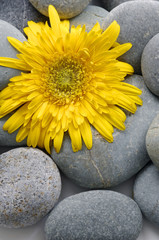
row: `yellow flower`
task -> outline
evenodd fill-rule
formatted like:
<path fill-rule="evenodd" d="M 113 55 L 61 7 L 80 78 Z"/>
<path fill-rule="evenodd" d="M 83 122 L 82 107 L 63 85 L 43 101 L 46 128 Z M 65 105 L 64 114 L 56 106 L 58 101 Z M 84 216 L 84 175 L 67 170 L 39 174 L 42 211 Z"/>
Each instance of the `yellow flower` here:
<path fill-rule="evenodd" d="M 64 132 L 68 132 L 70 136 L 72 144 L 72 148 L 74 152 L 82 149 L 82 139 L 89 150 L 92 146 L 92 136 L 90 124 L 94 126 L 101 135 L 109 142 L 113 142 L 113 126 L 121 130 L 125 129 L 124 122 L 126 118 L 125 113 L 118 107 L 121 107 L 133 113 L 136 111 L 136 104 L 142 105 L 142 100 L 137 96 L 141 94 L 141 90 L 127 83 L 123 82 L 125 75 L 134 73 L 131 65 L 117 60 L 117 58 L 123 54 L 131 48 L 131 43 L 120 44 L 116 42 L 121 28 L 115 20 L 103 33 L 98 22 L 88 34 L 84 26 L 79 26 L 70 28 L 68 20 L 61 21 L 54 7 L 49 5 L 49 15 L 51 27 L 46 23 L 40 23 L 28 22 L 28 26 L 24 30 L 29 39 L 23 43 L 9 36 L 8 38 L 9 43 L 21 53 L 17 54 L 18 59 L 0 57 L 0 65 L 25 71 L 19 76 L 12 77 L 7 87 L 0 94 L 0 118 L 17 109 L 4 125 L 3 129 L 11 133 L 20 128 L 16 137 L 18 143 L 27 137 L 27 145 L 35 147 L 38 146 L 45 149 L 50 153 L 51 142 L 53 141 L 56 152 L 60 151 L 63 142 Z"/>

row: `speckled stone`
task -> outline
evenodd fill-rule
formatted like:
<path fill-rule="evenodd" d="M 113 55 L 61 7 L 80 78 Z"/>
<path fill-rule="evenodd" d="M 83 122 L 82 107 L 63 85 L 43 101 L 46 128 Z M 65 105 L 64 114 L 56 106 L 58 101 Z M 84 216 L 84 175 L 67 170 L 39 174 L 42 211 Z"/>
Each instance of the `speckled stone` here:
<path fill-rule="evenodd" d="M 0 20 L 0 55 L 1 57 L 5 57 L 16 58 L 16 54 L 19 52 L 15 50 L 8 41 L 7 38 L 8 36 L 13 37 L 21 41 L 22 42 L 26 40 L 22 33 L 20 31 L 10 24 L 8 22 Z M 11 68 L 1 67 L 0 65 L 0 90 L 1 90 L 7 86 L 11 77 L 18 75 L 20 75 L 20 71 Z"/>
<path fill-rule="evenodd" d="M 4 124 L 11 115 L 8 115 L 0 119 L 0 146 L 11 147 L 26 146 L 27 144 L 27 140 L 25 139 L 21 142 L 17 143 L 19 142 L 16 142 L 16 136 L 18 132 L 19 129 L 16 131 L 10 134 L 6 131 L 3 130 L 3 126 Z"/>
<path fill-rule="evenodd" d="M 0 226 L 5 227 L 9 227 L 16 228 L 28 226 L 36 223 L 51 210 L 54 206 L 59 197 L 61 188 L 61 181 L 60 177 L 59 172 L 55 164 L 50 157 L 41 151 L 37 149 L 29 148 L 16 148 L 0 155 L 0 222 Z"/>
<path fill-rule="evenodd" d="M 153 120 L 148 130 L 146 137 L 146 145 L 148 153 L 151 159 L 156 166 L 157 167 L 159 168 L 159 114 L 157 114 L 155 118 Z"/>
<path fill-rule="evenodd" d="M 159 32 L 159 1 L 128 1 L 118 6 L 111 11 L 106 17 L 104 24 L 104 29 L 107 28 L 115 19 L 120 25 L 121 30 L 118 38 L 118 42 L 121 43 L 132 42 L 132 48 L 120 58 L 120 59 L 129 63 L 134 66 L 135 73 L 141 74 L 141 55 L 144 48 L 151 38 Z"/>
<path fill-rule="evenodd" d="M 134 190 L 134 198 L 146 218 L 150 221 L 158 226 L 159 226 L 159 190 L 158 192 L 159 186 L 159 170 L 152 164 L 144 168 L 138 175 L 135 181 Z"/>
<path fill-rule="evenodd" d="M 141 97 L 143 100 L 143 106 L 138 108 L 135 114 L 127 114 L 127 118 L 125 123 L 126 127 L 126 131 L 121 131 L 114 129 L 113 135 L 114 139 L 114 143 L 108 143 L 92 126 L 93 146 L 91 150 L 89 150 L 83 145 L 82 150 L 75 153 L 72 150 L 70 139 L 67 134 L 65 135 L 62 148 L 59 154 L 54 153 L 56 152 L 52 148 L 52 157 L 60 169 L 71 179 L 77 184 L 84 187 L 93 189 L 94 188 L 106 188 L 117 185 L 122 182 L 128 179 L 139 171 L 149 160 L 148 153 L 147 155 L 145 140 L 147 131 L 151 122 L 159 111 L 159 99 L 148 90 L 141 76 L 135 75 L 127 78 L 127 82 L 140 88 L 143 92 Z"/>
<path fill-rule="evenodd" d="M 22 32 L 23 32 L 23 28 L 27 26 L 27 22 L 32 20 L 36 22 L 45 21 L 49 19 L 45 17 L 36 10 L 29 1 L 30 0 L 0 0 L 0 19 L 8 22 L 16 27 Z"/>
<path fill-rule="evenodd" d="M 159 96 L 159 34 L 157 34 L 150 40 L 144 49 L 141 60 L 141 64 L 142 74 L 144 78 L 144 80 L 147 86 L 151 91 L 153 93 Z"/>
<path fill-rule="evenodd" d="M 97 190 L 95 191 L 83 192 L 67 198 L 60 202 L 51 213 L 49 217 L 46 222 L 45 226 L 46 240 L 59 240 L 63 239 L 76 240 L 116 240 L 136 240 L 141 230 L 142 226 L 142 216 L 140 210 L 137 205 L 133 200 L 126 196 L 117 192 Z"/>
<path fill-rule="evenodd" d="M 85 9 L 91 0 L 71 0 L 67 1 L 63 0 L 29 0 L 32 5 L 40 12 L 44 15 L 47 16 L 48 16 L 48 7 L 50 4 L 54 6 L 57 10 L 61 19 L 66 19 L 71 18 L 78 15 L 79 14 Z"/>
<path fill-rule="evenodd" d="M 101 27 L 102 28 L 104 21 L 105 18 L 108 13 L 105 9 L 97 6 L 89 5 L 81 14 L 71 19 L 70 18 L 70 23 L 71 27 L 72 25 L 76 26 L 79 25 L 83 26 L 85 23 L 86 27 L 86 30 L 89 32 L 98 21 Z"/>

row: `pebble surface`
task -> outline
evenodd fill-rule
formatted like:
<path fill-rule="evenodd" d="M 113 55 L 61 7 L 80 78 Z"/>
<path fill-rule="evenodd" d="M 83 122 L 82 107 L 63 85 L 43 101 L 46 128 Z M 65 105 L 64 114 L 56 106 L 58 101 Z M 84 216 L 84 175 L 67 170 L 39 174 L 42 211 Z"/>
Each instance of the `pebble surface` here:
<path fill-rule="evenodd" d="M 61 189 L 61 181 L 59 172 L 56 166 L 50 157 L 41 151 L 37 149 L 29 148 L 16 148 L 0 155 L 0 221 L 0 226 L 3 227 L 16 228 L 28 226 L 36 223 L 50 211 L 53 207 L 57 201 L 59 197 Z"/>
<path fill-rule="evenodd" d="M 90 5 L 81 13 L 81 14 L 71 19 L 70 18 L 70 23 L 71 27 L 73 25 L 77 27 L 79 25 L 83 26 L 85 23 L 86 27 L 86 30 L 89 32 L 97 22 L 99 22 L 101 29 L 103 26 L 104 20 L 106 16 L 108 13 L 108 11 L 101 7 Z"/>
<path fill-rule="evenodd" d="M 26 40 L 23 34 L 16 28 L 12 25 L 5 21 L 1 20 L 0 21 L 0 57 L 4 57 L 17 58 L 16 55 L 17 53 L 18 55 L 18 51 L 14 48 L 11 45 L 8 41 L 7 38 L 8 36 L 13 37 L 21 41 L 22 42 Z M 7 86 L 11 77 L 18 75 L 20 75 L 21 72 L 18 70 L 10 68 L 8 68 L 0 66 L 0 90 L 1 90 Z M 1 17 L 1 13 L 0 15 Z"/>
<path fill-rule="evenodd" d="M 63 0 L 29 0 L 32 5 L 41 13 L 46 16 L 48 16 L 48 7 L 50 4 L 54 6 L 57 10 L 61 19 L 66 19 L 71 18 L 78 15 L 79 14 L 85 9 L 91 0 L 71 0 L 67 1 Z"/>
<path fill-rule="evenodd" d="M 159 168 L 159 114 L 157 114 L 157 115 L 153 120 L 148 130 L 146 137 L 146 147 L 149 155 L 151 159 L 156 166 L 157 167 Z"/>
<path fill-rule="evenodd" d="M 138 175 L 135 181 L 134 190 L 134 199 L 137 203 L 144 215 L 147 219 L 156 225 L 159 226 L 159 190 L 158 192 L 159 186 L 159 170 L 152 164 L 142 170 Z"/>
<path fill-rule="evenodd" d="M 150 160 L 146 150 L 146 146 L 145 142 L 146 134 L 150 124 L 158 112 L 159 114 L 159 103 L 158 98 L 149 91 L 145 85 L 142 76 L 134 75 L 127 78 L 127 82 L 140 88 L 143 92 L 141 96 L 143 100 L 143 106 L 139 107 L 134 115 L 128 113 L 127 118 L 125 123 L 126 127 L 126 131 L 121 131 L 114 129 L 114 143 L 109 143 L 92 127 L 93 142 L 93 146 L 91 150 L 89 150 L 83 145 L 82 150 L 75 153 L 72 150 L 70 139 L 67 134 L 64 139 L 62 148 L 59 154 L 56 154 L 54 150 L 52 150 L 52 157 L 60 169 L 71 179 L 77 184 L 84 187 L 93 189 L 94 188 L 108 188 L 119 184 L 128 179 L 139 171 Z"/>
<path fill-rule="evenodd" d="M 129 1 L 119 5 L 110 12 L 106 17 L 104 24 L 104 30 L 109 26 L 111 22 L 115 20 L 119 23 L 120 27 L 120 33 L 117 41 L 121 43 L 132 42 L 132 48 L 119 59 L 129 63 L 134 67 L 135 73 L 140 74 L 141 72 L 141 56 L 144 48 L 151 38 L 159 32 L 159 1 L 139 1 Z"/>
<path fill-rule="evenodd" d="M 95 190 L 97 191 L 92 191 L 80 193 L 65 199 L 56 206 L 51 213 L 46 222 L 45 225 L 46 240 L 59 240 L 64 239 L 75 240 L 105 240 L 123 240 L 127 239 L 132 240 L 136 240 L 141 230 L 142 226 L 142 216 L 140 210 L 135 202 L 130 198 L 122 194 L 113 191 L 109 191 Z"/>
<path fill-rule="evenodd" d="M 144 49 L 143 54 L 142 52 L 141 64 L 142 74 L 144 78 L 144 80 L 147 86 L 150 90 L 150 91 L 158 96 L 159 96 L 159 34 L 157 34 L 150 40 Z"/>

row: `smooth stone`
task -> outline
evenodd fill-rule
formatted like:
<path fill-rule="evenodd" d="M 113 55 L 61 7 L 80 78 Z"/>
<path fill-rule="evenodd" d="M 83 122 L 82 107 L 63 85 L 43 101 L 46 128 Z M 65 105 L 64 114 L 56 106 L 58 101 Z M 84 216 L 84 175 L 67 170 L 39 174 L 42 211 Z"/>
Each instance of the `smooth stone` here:
<path fill-rule="evenodd" d="M 159 226 L 159 190 L 158 192 L 159 186 L 159 170 L 152 164 L 145 168 L 139 173 L 135 181 L 134 190 L 134 200 L 136 201 L 145 217 L 150 221 L 158 226 Z"/>
<path fill-rule="evenodd" d="M 146 139 L 146 145 L 147 151 L 149 155 L 149 156 L 153 162 L 156 166 L 157 167 L 159 168 L 159 114 L 157 114 L 155 118 L 153 120 L 147 132 Z"/>
<path fill-rule="evenodd" d="M 93 189 L 98 188 L 108 188 L 120 184 L 134 175 L 147 164 L 149 160 L 148 153 L 147 155 L 145 140 L 147 131 L 152 120 L 157 113 L 159 113 L 159 99 L 149 91 L 144 83 L 142 76 L 134 75 L 126 78 L 129 83 L 136 86 L 142 90 L 141 98 L 143 99 L 143 106 L 139 107 L 134 115 L 129 113 L 127 114 L 127 118 L 125 123 L 126 127 L 126 131 L 121 131 L 114 129 L 114 143 L 108 143 L 92 126 L 93 146 L 91 150 L 88 150 L 83 143 L 82 150 L 75 153 L 72 150 L 71 142 L 69 136 L 65 135 L 62 148 L 58 155 L 52 147 L 52 157 L 62 172 L 77 184 L 84 187 Z"/>
<path fill-rule="evenodd" d="M 61 189 L 61 180 L 59 172 L 55 164 L 49 156 L 40 150 L 31 148 L 16 148 L 0 155 L 0 167 L 1 171 L 0 178 L 0 227 L 16 228 L 25 227 L 36 223 L 43 217 L 53 208 L 59 197 Z"/>
<path fill-rule="evenodd" d="M 29 0 L 32 5 L 41 13 L 46 16 L 48 16 L 48 7 L 50 4 L 54 6 L 56 8 L 61 19 L 68 19 L 78 15 L 79 14 L 85 9 L 90 2 L 92 0 L 71 0 L 67 1 L 63 0 Z"/>
<path fill-rule="evenodd" d="M 8 115 L 0 119 L 0 147 L 4 146 L 7 147 L 11 147 L 26 146 L 27 144 L 27 140 L 25 139 L 21 142 L 17 143 L 19 142 L 16 142 L 16 136 L 19 130 L 19 129 L 14 132 L 10 134 L 6 131 L 3 130 L 3 126 L 7 120 L 11 115 Z"/>
<path fill-rule="evenodd" d="M 5 21 L 0 20 L 0 57 L 4 57 L 17 58 L 16 56 L 18 53 L 18 51 L 13 47 L 11 45 L 8 41 L 7 38 L 8 36 L 13 37 L 23 42 L 26 40 L 23 34 L 16 28 L 12 25 Z M 10 68 L 8 68 L 0 66 L 0 90 L 1 90 L 7 86 L 9 82 L 9 79 L 13 77 L 14 76 L 20 75 L 21 72 L 18 70 Z"/>
<path fill-rule="evenodd" d="M 62 240 L 60 239 L 79 240 L 83 239 L 86 240 L 122 240 L 127 239 L 132 240 L 136 240 L 142 228 L 142 216 L 139 208 L 135 202 L 130 198 L 120 193 L 109 191 L 95 190 L 97 191 L 92 191 L 80 193 L 70 197 L 66 198 L 55 207 L 48 218 L 45 224 L 45 230 L 46 240 Z"/>
<path fill-rule="evenodd" d="M 97 6 L 89 5 L 81 14 L 71 19 L 70 18 L 70 23 L 71 27 L 73 24 L 76 28 L 79 25 L 83 26 L 85 23 L 86 27 L 86 30 L 89 32 L 98 21 L 99 23 L 101 28 L 102 28 L 104 21 L 105 18 L 108 13 L 105 9 Z"/>
<path fill-rule="evenodd" d="M 49 19 L 45 17 L 38 12 L 32 5 L 28 0 L 0 0 L 0 19 L 1 19 L 8 22 L 16 27 L 22 32 L 24 27 L 27 27 L 27 22 L 29 21 L 40 22 L 40 21 L 44 22 Z"/>
<path fill-rule="evenodd" d="M 150 91 L 158 96 L 159 96 L 159 34 L 157 34 L 150 40 L 144 49 L 143 54 L 142 52 L 141 64 L 142 74 L 144 78 L 144 80 L 147 86 L 150 90 Z"/>
<path fill-rule="evenodd" d="M 141 72 L 141 56 L 144 48 L 151 38 L 159 32 L 159 1 L 128 1 L 118 6 L 111 11 L 106 17 L 104 24 L 104 30 L 115 20 L 119 23 L 120 27 L 120 32 L 119 36 L 117 40 L 120 43 L 132 42 L 132 48 L 119 59 L 129 63 L 134 67 L 135 73 L 140 74 Z"/>

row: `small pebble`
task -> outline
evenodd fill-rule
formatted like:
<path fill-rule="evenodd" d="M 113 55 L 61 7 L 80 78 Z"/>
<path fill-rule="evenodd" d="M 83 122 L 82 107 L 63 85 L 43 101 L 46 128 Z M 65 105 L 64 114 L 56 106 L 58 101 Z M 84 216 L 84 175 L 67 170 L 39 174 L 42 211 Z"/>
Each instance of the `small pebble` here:
<path fill-rule="evenodd" d="M 159 34 L 157 34 L 150 40 L 144 49 L 143 54 L 142 52 L 141 64 L 142 74 L 145 82 L 150 91 L 158 96 L 159 96 Z"/>
<path fill-rule="evenodd" d="M 16 228 L 25 227 L 36 223 L 43 217 L 53 208 L 59 197 L 61 189 L 61 181 L 59 172 L 55 164 L 49 156 L 44 153 L 40 150 L 31 148 L 16 148 L 0 155 L 0 222 L 0 227 Z"/>
<path fill-rule="evenodd" d="M 144 48 L 151 38 L 159 32 L 159 1 L 139 1 L 129 1 L 119 5 L 110 12 L 106 17 L 104 24 L 104 30 L 110 25 L 112 21 L 116 20 L 120 26 L 120 33 L 118 38 L 118 42 L 121 43 L 132 42 L 132 48 L 119 59 L 129 63 L 134 67 L 135 73 L 141 74 L 141 56 Z"/>
<path fill-rule="evenodd" d="M 134 190 L 134 199 L 137 203 L 144 215 L 147 219 L 159 227 L 159 170 L 152 164 L 143 169 L 138 175 L 135 181 Z"/>
<path fill-rule="evenodd" d="M 79 14 L 85 9 L 91 0 L 71 0 L 67 1 L 63 0 L 29 0 L 32 5 L 41 13 L 46 16 L 48 16 L 48 7 L 50 4 L 54 6 L 56 8 L 61 19 L 68 19 L 78 15 Z"/>
<path fill-rule="evenodd" d="M 142 228 L 142 216 L 140 210 L 135 202 L 130 198 L 122 194 L 113 191 L 109 191 L 95 190 L 97 191 L 92 191 L 80 193 L 70 197 L 66 198 L 55 207 L 48 218 L 45 224 L 45 228 L 46 240 L 59 240 L 63 239 L 76 240 L 131 240 L 136 240 Z"/>

